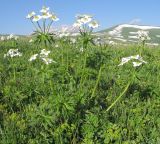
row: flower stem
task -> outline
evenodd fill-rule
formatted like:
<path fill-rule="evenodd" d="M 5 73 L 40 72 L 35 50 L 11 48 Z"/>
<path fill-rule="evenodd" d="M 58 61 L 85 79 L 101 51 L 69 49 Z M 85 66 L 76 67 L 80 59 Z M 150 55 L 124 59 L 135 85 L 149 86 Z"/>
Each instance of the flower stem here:
<path fill-rule="evenodd" d="M 41 31 L 42 33 L 43 31 L 38 21 L 37 20 L 37 24 L 39 28 Z"/>
<path fill-rule="evenodd" d="M 53 21 L 52 21 L 48 24 L 47 28 L 46 32 L 47 30 L 47 33 L 49 33 L 51 25 L 52 25 Z"/>
<path fill-rule="evenodd" d="M 46 31 L 46 25 L 45 27 L 46 23 L 46 18 L 43 22 L 43 23 L 44 35 Z"/>
<path fill-rule="evenodd" d="M 99 71 L 96 83 L 92 92 L 91 98 L 93 98 L 96 90 L 99 82 L 100 80 L 102 70 L 103 66 L 101 66 L 99 70 Z"/>
<path fill-rule="evenodd" d="M 39 30 L 33 21 L 31 20 L 32 23 L 36 30 L 39 31 Z"/>
<path fill-rule="evenodd" d="M 107 109 L 106 111 L 108 112 L 120 99 L 127 91 L 132 81 L 130 81 L 127 85 L 124 90 L 117 98 Z"/>

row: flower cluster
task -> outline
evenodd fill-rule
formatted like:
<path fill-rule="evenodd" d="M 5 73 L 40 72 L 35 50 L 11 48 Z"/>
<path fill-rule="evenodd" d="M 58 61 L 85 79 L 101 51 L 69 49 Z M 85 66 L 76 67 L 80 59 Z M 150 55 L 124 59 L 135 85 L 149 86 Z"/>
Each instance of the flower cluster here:
<path fill-rule="evenodd" d="M 40 9 L 41 15 L 36 15 L 36 13 L 34 11 L 30 13 L 25 17 L 28 19 L 30 19 L 34 22 L 40 21 L 42 19 L 46 19 L 44 20 L 49 19 L 53 21 L 58 21 L 59 19 L 55 14 L 49 11 L 51 9 L 48 7 L 43 6 L 41 10 Z"/>
<path fill-rule="evenodd" d="M 85 15 L 80 15 L 76 16 L 77 20 L 76 21 L 73 25 L 73 27 L 78 28 L 82 39 L 82 46 L 85 50 L 90 42 L 91 43 L 93 44 L 93 37 L 92 33 L 94 29 L 99 27 L 99 25 L 97 21 L 95 21 L 91 15 L 89 15 L 83 14 Z"/>
<path fill-rule="evenodd" d="M 149 33 L 150 32 L 141 30 L 137 32 L 139 40 L 144 41 L 152 39 L 149 37 Z"/>
<path fill-rule="evenodd" d="M 60 19 L 52 12 L 50 12 L 50 8 L 48 7 L 43 6 L 41 10 L 40 11 L 41 14 L 36 15 L 36 13 L 34 11 L 30 13 L 26 16 L 26 18 L 31 20 L 31 21 L 34 25 L 35 26 L 37 31 L 40 31 L 44 33 L 48 33 L 50 29 L 51 24 L 52 26 L 53 21 L 57 21 Z M 43 21 L 43 25 L 44 26 L 40 25 L 39 21 L 41 20 Z M 48 24 L 46 26 L 46 20 L 49 20 Z M 37 26 L 33 23 L 36 22 L 37 24 Z"/>
<path fill-rule="evenodd" d="M 80 15 L 76 16 L 77 20 L 73 25 L 75 27 L 77 27 L 81 29 L 82 31 L 82 29 L 85 30 L 89 28 L 92 30 L 99 27 L 99 23 L 95 20 L 92 19 L 94 18 L 90 15 L 89 15 L 83 14 L 85 15 Z"/>
<path fill-rule="evenodd" d="M 6 53 L 8 54 L 4 54 L 4 58 L 9 57 L 13 58 L 12 57 L 20 56 L 18 57 L 22 56 L 22 52 L 21 54 L 18 49 L 11 49 Z"/>
<path fill-rule="evenodd" d="M 1 36 L 0 40 L 2 41 L 9 40 L 17 40 L 18 38 L 19 37 L 12 34 L 11 34 L 7 36 Z"/>
<path fill-rule="evenodd" d="M 29 60 L 30 62 L 36 60 L 38 56 L 39 56 L 39 57 L 44 63 L 48 65 L 49 64 L 55 62 L 53 63 L 57 63 L 50 58 L 48 58 L 48 56 L 50 53 L 50 51 L 45 50 L 47 49 L 42 49 L 40 53 L 41 54 L 35 54 L 31 56 Z"/>
<path fill-rule="evenodd" d="M 71 43 L 74 44 L 76 43 L 76 39 L 74 38 L 70 38 Z"/>
<path fill-rule="evenodd" d="M 1 36 L 0 40 L 3 41 L 5 40 L 5 37 L 3 36 Z"/>
<path fill-rule="evenodd" d="M 132 61 L 133 67 L 138 67 L 144 63 L 145 65 L 147 62 L 143 60 L 143 58 L 139 55 L 134 55 L 136 56 L 131 56 L 123 58 L 122 57 L 121 63 L 117 66 L 121 66 L 127 63 L 131 60 L 137 60 L 133 62 Z M 136 62 L 137 61 L 139 62 Z"/>

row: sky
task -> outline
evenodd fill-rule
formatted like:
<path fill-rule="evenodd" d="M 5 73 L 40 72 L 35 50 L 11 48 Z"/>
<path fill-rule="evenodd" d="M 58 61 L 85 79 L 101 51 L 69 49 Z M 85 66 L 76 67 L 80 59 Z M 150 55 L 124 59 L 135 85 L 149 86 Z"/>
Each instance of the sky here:
<path fill-rule="evenodd" d="M 100 23 L 100 29 L 105 29 L 119 24 L 128 23 L 134 24 L 147 25 L 160 26 L 160 15 L 159 10 L 160 4 L 160 0 L 0 0 L 0 34 L 11 34 L 9 33 L 18 34 L 30 34 L 34 30 L 32 25 L 30 21 L 25 18 L 28 13 L 32 11 L 39 12 L 43 5 L 48 6 L 60 19 L 60 21 L 54 23 L 55 27 L 63 25 L 71 25 L 74 23 L 76 14 L 89 14 L 93 15 L 96 20 Z"/>

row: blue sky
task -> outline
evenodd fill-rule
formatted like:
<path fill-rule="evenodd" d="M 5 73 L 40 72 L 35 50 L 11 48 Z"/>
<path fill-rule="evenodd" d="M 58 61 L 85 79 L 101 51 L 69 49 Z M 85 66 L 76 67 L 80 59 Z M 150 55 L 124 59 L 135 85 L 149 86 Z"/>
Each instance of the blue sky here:
<path fill-rule="evenodd" d="M 119 24 L 124 23 L 136 22 L 142 25 L 149 25 L 160 26 L 160 15 L 159 11 L 160 5 L 160 0 L 1 0 L 0 3 L 0 33 L 28 34 L 28 33 L 32 32 L 33 28 L 31 23 L 25 18 L 28 13 L 32 11 L 38 12 L 41 8 L 44 5 L 48 6 L 57 14 L 61 21 L 56 22 L 55 26 L 64 25 L 72 25 L 75 19 L 75 14 L 90 14 L 94 15 L 99 22 L 101 26 L 100 28 L 102 29 Z"/>

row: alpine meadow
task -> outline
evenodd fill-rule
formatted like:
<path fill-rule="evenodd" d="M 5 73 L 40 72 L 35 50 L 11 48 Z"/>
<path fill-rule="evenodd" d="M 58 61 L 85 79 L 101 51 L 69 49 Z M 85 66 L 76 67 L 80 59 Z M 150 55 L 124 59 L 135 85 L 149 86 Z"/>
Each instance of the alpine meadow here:
<path fill-rule="evenodd" d="M 98 30 L 101 24 L 95 17 L 95 15 L 85 14 L 77 14 L 74 22 L 71 27 L 63 27 L 60 29 L 54 29 L 53 25 L 62 20 L 54 13 L 50 7 L 44 6 L 39 10 L 31 11 L 25 18 L 32 24 L 34 31 L 29 35 L 0 34 L 0 144 L 160 144 L 160 44 L 160 27 L 155 27 L 139 26 L 126 24 L 117 26 L 107 30 Z"/>

